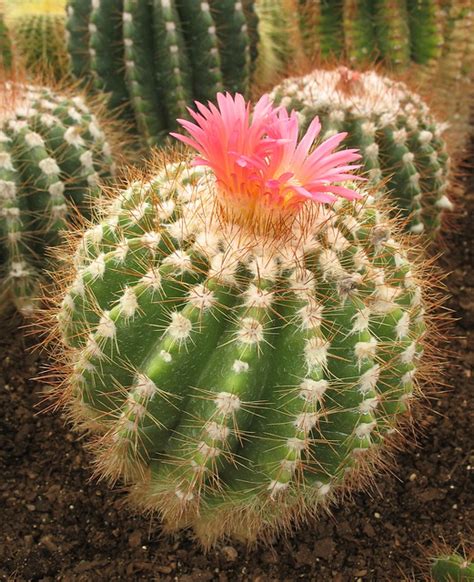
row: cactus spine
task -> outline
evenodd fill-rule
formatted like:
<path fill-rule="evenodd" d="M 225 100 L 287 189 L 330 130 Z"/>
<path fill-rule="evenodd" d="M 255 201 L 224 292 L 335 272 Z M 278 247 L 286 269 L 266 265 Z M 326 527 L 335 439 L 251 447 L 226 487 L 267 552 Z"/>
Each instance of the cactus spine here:
<path fill-rule="evenodd" d="M 0 120 L 0 234 L 1 277 L 0 284 L 2 298 L 14 303 L 18 309 L 28 313 L 33 307 L 37 292 L 38 276 L 46 246 L 57 244 L 60 232 L 67 224 L 68 214 L 73 208 L 87 214 L 87 199 L 99 194 L 99 178 L 108 174 L 112 168 L 109 149 L 103 132 L 81 98 L 59 95 L 47 88 L 28 86 L 17 83 L 3 83 L 1 90 L 2 104 Z"/>
<path fill-rule="evenodd" d="M 110 106 L 123 106 L 134 118 L 145 143 L 151 145 L 162 139 L 165 131 L 174 128 L 176 118 L 186 116 L 186 105 L 192 105 L 194 98 L 202 101 L 214 99 L 218 90 L 224 89 L 245 93 L 248 88 L 252 64 L 256 57 L 255 33 L 256 29 L 253 1 L 215 0 L 200 2 L 193 0 L 157 0 L 153 2 L 125 0 L 68 0 L 69 49 L 72 57 L 74 74 L 80 78 L 86 74 L 93 76 L 97 88 L 110 93 Z"/>
<path fill-rule="evenodd" d="M 220 113 L 200 106 L 194 123 L 182 122 L 196 141 L 181 138 L 197 148 L 212 169 L 195 169 L 188 160 L 165 164 L 150 182 L 133 183 L 111 203 L 100 222 L 85 233 L 75 253 L 75 265 L 57 314 L 62 338 L 68 349 L 68 388 L 59 397 L 68 401 L 74 422 L 98 435 L 95 446 L 98 473 L 113 480 L 120 478 L 130 486 L 132 500 L 142 509 L 159 512 L 169 530 L 192 526 L 203 544 L 210 545 L 223 536 L 237 536 L 253 541 L 285 529 L 332 498 L 353 477 L 366 472 L 413 399 L 426 328 L 420 276 L 382 210 L 372 199 L 364 202 L 339 201 L 331 206 L 305 204 L 304 200 L 334 201 L 336 195 L 357 199 L 363 192 L 327 183 L 347 180 L 355 151 L 329 153 L 344 136 L 335 136 L 308 154 L 319 126 L 315 121 L 297 147 L 297 117 L 275 109 L 271 117 L 267 97 L 255 106 L 253 123 L 247 129 L 245 102 L 219 95 Z"/>
<path fill-rule="evenodd" d="M 447 195 L 450 182 L 449 159 L 443 137 L 444 125 L 437 122 L 419 96 L 409 91 L 403 83 L 396 82 L 372 72 L 355 73 L 343 68 L 332 71 L 316 70 L 305 77 L 288 79 L 273 89 L 271 96 L 276 102 L 299 112 L 306 126 L 316 115 L 320 118 L 327 135 L 343 130 L 349 132 L 351 144 L 360 148 L 370 183 L 377 184 L 381 179 L 386 180 L 386 187 L 379 189 L 379 195 L 390 196 L 396 210 L 411 218 L 407 228 L 414 233 L 425 232 L 434 237 L 441 225 L 442 211 L 452 209 L 452 204 Z"/>

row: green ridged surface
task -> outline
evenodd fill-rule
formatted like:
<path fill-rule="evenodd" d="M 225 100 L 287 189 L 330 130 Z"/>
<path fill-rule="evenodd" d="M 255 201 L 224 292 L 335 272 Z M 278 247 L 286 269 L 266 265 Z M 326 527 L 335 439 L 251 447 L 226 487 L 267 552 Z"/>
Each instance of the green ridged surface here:
<path fill-rule="evenodd" d="M 212 213 L 215 195 L 210 175 L 182 164 L 170 165 L 147 184 L 134 184 L 113 201 L 103 221 L 87 232 L 78 248 L 73 279 L 62 301 L 59 318 L 64 343 L 69 347 L 73 371 L 67 391 L 75 423 L 103 436 L 95 447 L 99 474 L 126 482 L 138 507 L 160 513 L 169 529 L 192 526 L 203 544 L 210 545 L 224 535 L 256 540 L 286 528 L 303 514 L 315 511 L 330 500 L 351 473 L 367 466 L 410 403 L 425 330 L 423 302 L 416 272 L 399 243 L 394 240 L 387 219 L 373 204 L 340 203 L 303 223 L 307 226 L 283 237 L 249 232 L 243 227 L 224 223 Z"/>
<path fill-rule="evenodd" d="M 351 63 L 368 63 L 373 62 L 377 55 L 377 44 L 376 39 L 373 9 L 373 0 L 345 0 L 343 6 L 344 39 L 346 52 L 348 58 Z"/>
<path fill-rule="evenodd" d="M 13 56 L 12 51 L 12 46 L 11 42 L 10 33 L 7 26 L 5 22 L 4 14 L 0 12 L 0 66 L 5 70 L 11 69 Z"/>
<path fill-rule="evenodd" d="M 442 555 L 434 559 L 431 568 L 431 573 L 432 579 L 436 582 L 474 582 L 474 565 L 473 561 L 458 554 L 453 554 L 451 555 Z"/>
<path fill-rule="evenodd" d="M 435 61 L 439 60 L 441 55 L 443 42 L 441 28 L 441 23 L 439 3 L 437 0 L 407 0 L 408 9 L 411 45 L 411 57 L 414 62 L 424 65 L 428 65 Z"/>
<path fill-rule="evenodd" d="M 74 76 L 83 82 L 89 80 L 90 74 L 89 33 L 88 25 L 92 8 L 91 0 L 68 0 L 67 9 L 67 23 L 66 21 L 68 50 L 71 58 L 71 71 Z"/>
<path fill-rule="evenodd" d="M 315 116 L 319 116 L 325 136 L 344 131 L 350 133 L 346 141 L 361 151 L 364 167 L 371 182 L 376 185 L 382 179 L 386 181 L 386 187 L 379 191 L 393 201 L 395 211 L 409 219 L 407 227 L 413 233 L 424 232 L 434 238 L 441 226 L 442 211 L 453 209 L 447 195 L 450 183 L 450 163 L 443 137 L 444 128 L 434 117 L 419 96 L 409 91 L 405 85 L 373 73 L 354 73 L 344 68 L 333 71 L 316 71 L 305 77 L 288 79 L 273 89 L 271 96 L 275 101 L 299 112 L 304 118 L 303 129 Z"/>
<path fill-rule="evenodd" d="M 5 297 L 4 308 L 12 301 L 18 309 L 27 312 L 33 308 L 35 296 L 38 292 L 38 274 L 44 265 L 45 247 L 58 244 L 61 230 L 67 227 L 68 219 L 78 212 L 89 216 L 89 199 L 99 197 L 99 179 L 111 174 L 112 166 L 108 144 L 102 131 L 80 97 L 70 98 L 56 94 L 45 88 L 6 84 L 2 88 L 6 102 L 13 104 L 1 125 L 0 210 L 0 247 L 1 263 L 0 294 Z"/>

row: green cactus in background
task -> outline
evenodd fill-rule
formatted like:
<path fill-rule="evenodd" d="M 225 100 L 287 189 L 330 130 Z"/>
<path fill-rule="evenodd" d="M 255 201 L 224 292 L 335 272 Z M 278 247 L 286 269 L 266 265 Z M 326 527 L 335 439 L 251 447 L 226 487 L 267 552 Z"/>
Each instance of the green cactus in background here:
<path fill-rule="evenodd" d="M 376 59 L 395 69 L 405 69 L 413 62 L 426 65 L 439 58 L 442 44 L 442 35 L 441 31 L 442 15 L 438 0 L 300 0 L 301 22 L 302 35 L 305 41 L 306 51 L 309 55 L 319 54 L 323 57 L 340 58 L 346 56 L 352 64 L 365 64 Z M 460 2 L 469 2 L 473 0 L 453 0 L 454 4 Z"/>
<path fill-rule="evenodd" d="M 11 69 L 13 60 L 11 40 L 9 31 L 6 25 L 3 10 L 0 13 L 0 69 L 6 71 Z M 0 3 L 0 10 L 2 8 Z"/>
<path fill-rule="evenodd" d="M 472 559 L 468 559 L 456 553 L 450 554 L 449 553 L 440 555 L 433 559 L 431 567 L 431 575 L 434 582 L 474 582 L 474 563 Z"/>
<path fill-rule="evenodd" d="M 332 71 L 317 70 L 304 77 L 287 79 L 273 89 L 271 96 L 277 103 L 298 111 L 304 121 L 303 127 L 307 126 L 315 116 L 319 116 L 326 135 L 341 131 L 348 131 L 351 145 L 360 148 L 370 184 L 377 185 L 382 179 L 386 186 L 379 188 L 379 194 L 390 197 L 396 211 L 409 218 L 408 229 L 414 233 L 426 232 L 430 236 L 434 237 L 440 227 L 443 210 L 452 210 L 452 204 L 447 195 L 450 184 L 450 162 L 443 136 L 445 126 L 437 122 L 422 99 L 402 83 L 393 81 L 374 72 L 356 73 L 342 67 Z"/>
<path fill-rule="evenodd" d="M 414 396 L 426 332 L 425 300 L 421 288 L 423 277 L 381 207 L 372 199 L 356 202 L 339 200 L 333 205 L 322 205 L 338 195 L 356 199 L 364 193 L 333 185 L 348 178 L 355 150 L 332 153 L 342 135 L 311 149 L 318 128 L 313 124 L 297 147 L 298 117 L 272 107 L 265 96 L 255 107 L 251 123 L 244 99 L 219 96 L 219 111 L 199 107 L 196 123 L 182 122 L 195 141 L 189 141 L 213 170 L 197 168 L 187 160 L 164 163 L 151 181 L 134 182 L 111 201 L 100 222 L 85 233 L 76 250 L 74 265 L 56 314 L 66 353 L 68 377 L 59 394 L 77 425 L 96 435 L 97 473 L 112 480 L 121 479 L 130 487 L 132 501 L 140 508 L 160 514 L 169 530 L 192 526 L 203 545 L 211 545 L 224 536 L 238 536 L 252 542 L 286 530 L 326 504 L 339 491 L 370 471 L 383 443 L 396 431 Z M 310 204 L 301 192 L 322 204 Z"/>
<path fill-rule="evenodd" d="M 79 96 L 73 97 L 57 94 L 47 88 L 6 82 L 1 85 L 0 138 L 0 291 L 3 309 L 11 302 L 20 310 L 26 313 L 34 307 L 34 299 L 38 293 L 38 275 L 45 262 L 44 255 L 46 246 L 58 244 L 60 232 L 67 224 L 74 211 L 88 215 L 88 200 L 99 195 L 99 179 L 108 175 L 112 169 L 109 146 L 94 116 Z"/>
<path fill-rule="evenodd" d="M 60 80 L 67 76 L 69 67 L 69 56 L 67 50 L 65 34 L 65 18 L 63 14 L 30 14 L 26 13 L 9 19 L 9 26 L 11 31 L 14 49 L 23 66 L 37 76 Z"/>
<path fill-rule="evenodd" d="M 194 99 L 202 101 L 214 99 L 217 92 L 222 89 L 244 93 L 248 91 L 250 75 L 256 58 L 256 25 L 253 1 L 223 0 L 178 0 L 162 1 L 102 0 L 98 3 L 87 0 L 68 0 L 68 44 L 73 66 L 73 72 L 78 78 L 91 77 L 97 89 L 110 93 L 110 107 L 121 106 L 129 117 L 133 116 L 145 144 L 152 145 L 160 141 L 167 130 L 176 127 L 176 118 L 187 116 L 186 106 L 192 105 Z"/>

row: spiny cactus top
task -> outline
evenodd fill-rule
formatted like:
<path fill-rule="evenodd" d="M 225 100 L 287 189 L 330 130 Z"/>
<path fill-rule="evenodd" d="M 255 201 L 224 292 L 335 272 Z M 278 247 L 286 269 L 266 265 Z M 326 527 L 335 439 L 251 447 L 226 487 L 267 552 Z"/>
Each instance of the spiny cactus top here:
<path fill-rule="evenodd" d="M 133 501 L 143 509 L 159 512 L 168 528 L 192 527 L 205 546 L 228 534 L 253 541 L 287 528 L 319 507 L 371 465 L 383 440 L 394 432 L 414 393 L 425 328 L 421 280 L 385 215 L 364 193 L 351 173 L 358 155 L 354 150 L 333 151 L 345 135 L 335 135 L 310 151 L 321 125 L 315 119 L 299 142 L 297 114 L 273 109 L 264 97 L 252 113 L 241 97 L 218 96 L 218 106 L 199 106 L 193 121 L 180 121 L 192 136 L 180 138 L 199 151 L 197 160 L 164 164 L 151 181 L 134 183 L 114 199 L 101 222 L 85 233 L 77 249 L 74 268 L 57 315 L 64 344 L 69 347 L 66 367 L 72 371 L 57 396 L 68 403 L 74 422 L 96 434 L 97 472 L 114 480 L 120 478 L 130 486 Z"/>
<path fill-rule="evenodd" d="M 433 582 L 474 582 L 474 562 L 473 557 L 465 557 L 457 553 L 443 553 L 434 558 L 431 565 L 431 574 Z"/>
<path fill-rule="evenodd" d="M 29 311 L 33 305 L 32 301 L 37 292 L 38 271 L 44 263 L 45 246 L 57 244 L 59 232 L 65 227 L 70 211 L 87 213 L 88 199 L 99 194 L 99 178 L 110 174 L 113 169 L 109 145 L 101 128 L 81 97 L 57 94 L 48 88 L 17 83 L 3 82 L 0 87 L 0 291 L 3 308 L 7 303 L 6 298 L 12 300 L 20 310 Z"/>
<path fill-rule="evenodd" d="M 186 105 L 192 104 L 194 99 L 201 100 L 214 99 L 217 91 L 223 88 L 233 91 L 246 92 L 252 67 L 256 57 L 255 50 L 256 19 L 252 0 L 174 0 L 147 2 L 128 0 L 68 0 L 69 50 L 72 58 L 73 72 L 80 80 L 89 74 L 98 90 L 109 92 L 111 106 L 127 105 L 130 117 L 134 116 L 139 131 L 147 145 L 155 144 L 174 126 L 176 118 L 184 114 Z"/>
<path fill-rule="evenodd" d="M 386 181 L 386 187 L 378 189 L 380 194 L 389 195 L 393 201 L 395 210 L 410 218 L 408 225 L 410 232 L 419 233 L 424 231 L 431 236 L 435 235 L 441 224 L 442 211 L 452 209 L 452 204 L 447 195 L 450 183 L 450 161 L 443 135 L 446 125 L 439 123 L 419 96 L 408 89 L 406 85 L 373 72 L 357 73 L 342 67 L 332 71 L 316 70 L 304 77 L 287 79 L 272 90 L 271 97 L 278 103 L 296 110 L 300 113 L 303 127 L 307 126 L 315 116 L 319 116 L 326 136 L 343 129 L 348 132 L 351 145 L 360 148 L 370 181 L 375 185 L 382 180 Z"/>

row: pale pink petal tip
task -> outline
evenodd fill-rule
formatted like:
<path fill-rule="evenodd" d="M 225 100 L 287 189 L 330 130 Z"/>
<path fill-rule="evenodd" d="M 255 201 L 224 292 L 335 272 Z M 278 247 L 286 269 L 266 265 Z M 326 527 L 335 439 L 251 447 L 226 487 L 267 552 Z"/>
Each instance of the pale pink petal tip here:
<path fill-rule="evenodd" d="M 274 107 L 268 96 L 263 96 L 254 107 L 251 114 L 250 106 L 240 94 L 233 95 L 218 93 L 217 105 L 196 103 L 197 111 L 189 110 L 193 121 L 179 119 L 178 121 L 191 137 L 173 133 L 171 135 L 195 149 L 199 154 L 193 165 L 207 165 L 214 173 L 221 191 L 244 204 L 249 203 L 255 208 L 256 197 L 266 207 L 294 208 L 308 200 L 321 203 L 332 203 L 338 196 L 352 200 L 362 197 L 358 191 L 337 184 L 350 180 L 364 180 L 350 173 L 361 166 L 352 164 L 361 158 L 357 150 L 351 149 L 335 151 L 347 134 L 343 133 L 336 134 L 314 146 L 314 142 L 321 130 L 319 119 L 315 118 L 310 124 L 304 136 L 300 140 L 298 117 L 294 111 L 289 113 L 282 107 Z"/>

